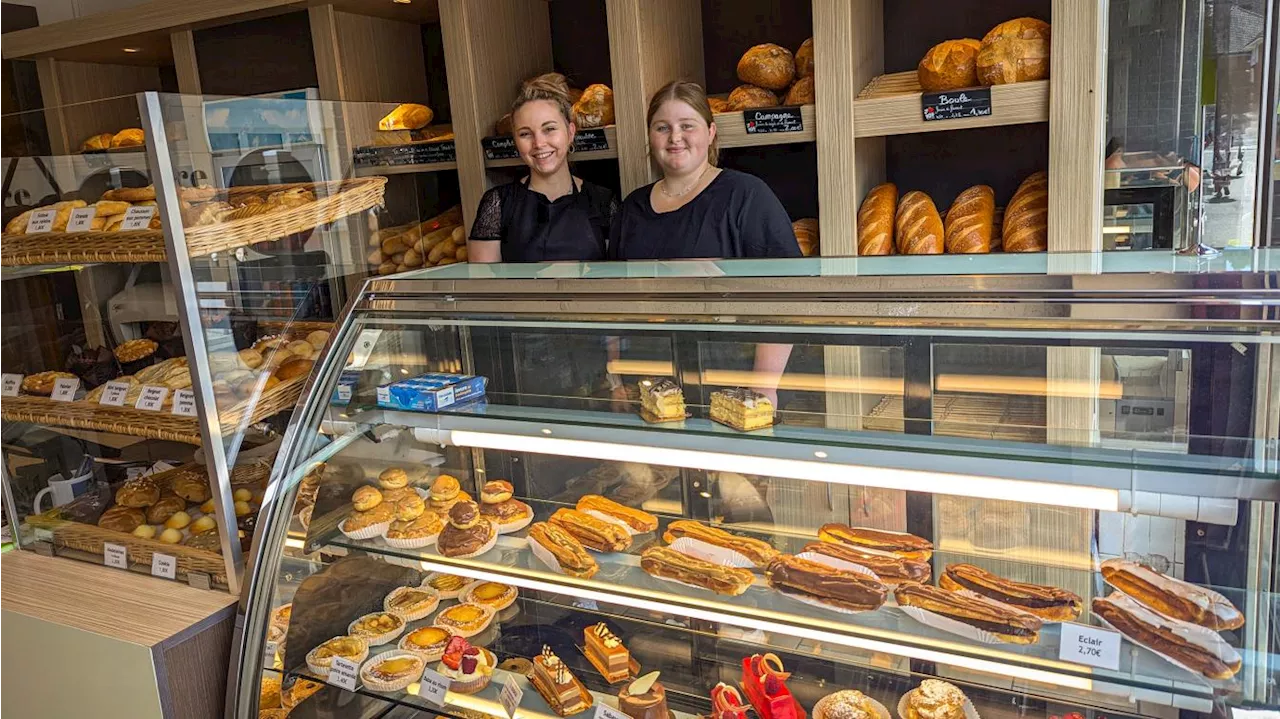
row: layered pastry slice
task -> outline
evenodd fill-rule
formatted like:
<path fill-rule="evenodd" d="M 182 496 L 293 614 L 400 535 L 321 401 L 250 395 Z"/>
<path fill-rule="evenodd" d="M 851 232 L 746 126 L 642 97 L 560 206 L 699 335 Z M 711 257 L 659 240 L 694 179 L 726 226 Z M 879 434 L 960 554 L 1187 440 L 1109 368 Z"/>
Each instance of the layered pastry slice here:
<path fill-rule="evenodd" d="M 686 404 L 681 387 L 670 378 L 644 379 L 639 383 L 641 406 L 641 416 L 649 422 L 663 422 L 684 420 L 686 416 Z"/>
<path fill-rule="evenodd" d="M 584 628 L 584 654 L 592 664 L 608 682 L 613 683 L 623 681 L 632 675 L 630 652 L 604 622 Z"/>
<path fill-rule="evenodd" d="M 593 700 L 586 688 L 558 656 L 545 644 L 542 651 L 533 661 L 532 684 L 559 716 L 566 717 L 584 710 L 592 705 Z"/>
<path fill-rule="evenodd" d="M 714 421 L 741 431 L 751 431 L 772 426 L 774 419 L 774 407 L 772 401 L 763 394 L 747 388 L 733 388 L 715 391 L 711 395 L 710 418 Z"/>

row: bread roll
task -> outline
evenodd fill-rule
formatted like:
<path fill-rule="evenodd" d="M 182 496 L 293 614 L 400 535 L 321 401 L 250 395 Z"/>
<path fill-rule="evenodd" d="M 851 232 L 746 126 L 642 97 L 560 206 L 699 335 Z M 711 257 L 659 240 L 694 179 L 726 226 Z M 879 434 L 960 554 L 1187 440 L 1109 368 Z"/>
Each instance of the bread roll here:
<path fill-rule="evenodd" d="M 796 75 L 796 69 L 794 57 L 790 51 L 776 44 L 767 43 L 752 47 L 742 56 L 737 65 L 737 75 L 742 82 L 775 91 L 784 90 L 792 83 Z"/>
<path fill-rule="evenodd" d="M 1038 252 L 1047 250 L 1048 183 L 1047 172 L 1041 171 L 1033 174 L 1024 180 L 1005 209 L 1002 231 L 1003 237 L 1003 250 L 1007 252 Z"/>
<path fill-rule="evenodd" d="M 814 75 L 814 55 L 813 38 L 811 37 L 804 41 L 798 50 L 796 51 L 794 59 L 796 68 L 796 74 L 798 78 L 811 77 Z"/>
<path fill-rule="evenodd" d="M 935 92 L 971 87 L 979 84 L 977 72 L 977 57 L 982 44 L 979 40 L 966 38 L 957 40 L 947 40 L 931 48 L 921 60 L 917 69 L 919 84 L 924 91 Z"/>
<path fill-rule="evenodd" d="M 727 102 L 730 111 L 739 111 L 756 108 L 773 107 L 778 105 L 779 101 L 774 93 L 764 88 L 752 85 L 741 85 L 733 90 L 730 94 Z"/>
<path fill-rule="evenodd" d="M 803 218 L 793 222 L 793 230 L 802 253 L 806 257 L 816 256 L 820 255 L 820 246 L 819 223 L 817 218 Z"/>
<path fill-rule="evenodd" d="M 858 249 L 858 256 L 888 255 L 895 253 L 895 214 L 898 203 L 898 188 L 892 183 L 884 183 L 873 188 L 865 198 L 859 210 L 857 221 Z"/>
<path fill-rule="evenodd" d="M 382 131 L 415 130 L 427 126 L 433 118 L 434 114 L 432 110 L 424 105 L 413 103 L 403 103 L 379 120 L 378 129 Z"/>
<path fill-rule="evenodd" d="M 511 135 L 513 132 L 513 114 L 508 112 L 499 119 L 495 125 L 495 135 L 502 136 Z"/>
<path fill-rule="evenodd" d="M 925 254 L 942 254 L 944 250 L 944 231 L 940 216 L 931 198 L 923 192 L 911 191 L 902 197 L 898 206 L 895 225 L 897 249 L 900 254 L 916 255 Z"/>
<path fill-rule="evenodd" d="M 977 58 L 977 72 L 979 81 L 986 85 L 994 85 L 1045 79 L 1049 76 L 1050 54 L 1050 25 L 1037 19 L 1024 17 L 999 24 L 984 36 Z"/>
<path fill-rule="evenodd" d="M 955 200 L 946 215 L 944 244 L 946 252 L 960 254 L 990 252 L 993 234 L 995 207 L 994 192 L 991 187 L 984 185 L 977 185 L 964 190 Z"/>
<path fill-rule="evenodd" d="M 730 104 L 725 98 L 709 97 L 708 101 L 710 109 L 713 114 L 719 114 L 732 111 Z"/>
<path fill-rule="evenodd" d="M 601 127 L 614 123 L 615 119 L 613 93 L 608 86 L 601 84 L 592 84 L 583 90 L 581 97 L 573 103 L 572 110 L 574 123 L 579 129 Z"/>
<path fill-rule="evenodd" d="M 115 134 L 112 138 L 110 147 L 114 148 L 140 146 L 145 143 L 145 136 L 143 130 L 139 128 L 126 128 Z"/>
<path fill-rule="evenodd" d="M 83 141 L 80 148 L 82 152 L 110 149 L 113 136 L 111 133 L 101 133 L 92 136 Z"/>
<path fill-rule="evenodd" d="M 782 104 L 789 106 L 809 104 L 815 104 L 814 76 L 809 76 L 800 79 L 795 82 L 789 90 Z"/>

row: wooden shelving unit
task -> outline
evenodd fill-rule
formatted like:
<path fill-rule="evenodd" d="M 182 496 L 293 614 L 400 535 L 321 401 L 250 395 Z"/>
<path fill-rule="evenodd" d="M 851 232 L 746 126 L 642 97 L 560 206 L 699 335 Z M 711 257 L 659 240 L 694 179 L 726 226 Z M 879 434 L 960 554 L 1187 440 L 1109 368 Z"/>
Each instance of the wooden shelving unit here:
<path fill-rule="evenodd" d="M 743 112 L 719 113 L 714 116 L 718 132 L 719 145 L 723 148 L 756 147 L 809 142 L 815 142 L 817 133 L 815 125 L 816 105 L 802 105 L 801 111 L 804 130 L 797 132 L 758 134 L 751 134 L 746 131 Z"/>
<path fill-rule="evenodd" d="M 914 71 L 877 76 L 858 95 L 853 104 L 854 121 L 857 137 L 879 137 L 902 134 L 945 131 L 1018 124 L 1045 122 L 1049 120 L 1049 81 L 1037 81 L 990 87 L 993 111 L 989 116 L 945 121 L 925 122 L 922 112 L 922 92 Z"/>

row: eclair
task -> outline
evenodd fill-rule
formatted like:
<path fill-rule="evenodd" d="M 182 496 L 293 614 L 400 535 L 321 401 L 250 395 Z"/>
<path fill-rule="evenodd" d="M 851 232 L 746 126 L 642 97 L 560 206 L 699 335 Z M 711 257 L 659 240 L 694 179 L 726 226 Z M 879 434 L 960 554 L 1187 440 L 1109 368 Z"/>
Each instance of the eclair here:
<path fill-rule="evenodd" d="M 1035 644 L 1039 638 L 1038 634 L 1043 622 L 1037 617 L 984 598 L 967 596 L 928 585 L 910 583 L 897 585 L 893 593 L 899 605 L 917 607 L 975 627 L 991 633 L 1002 641 L 1017 644 Z"/>
<path fill-rule="evenodd" d="M 1216 630 L 1229 630 L 1241 628 L 1245 622 L 1243 615 L 1229 600 L 1218 592 L 1159 573 L 1138 563 L 1121 559 L 1112 559 L 1102 562 L 1101 571 L 1107 583 L 1145 605 L 1167 616 Z"/>
<path fill-rule="evenodd" d="M 641 510 L 628 507 L 597 494 L 590 494 L 582 497 L 577 503 L 576 508 L 583 512 L 594 511 L 625 523 L 636 533 L 654 532 L 658 526 L 657 517 Z"/>
<path fill-rule="evenodd" d="M 631 546 L 632 540 L 631 535 L 618 525 L 598 518 L 575 509 L 560 508 L 550 517 L 549 522 L 559 527 L 573 536 L 587 548 L 600 552 L 615 552 L 624 551 Z"/>
<path fill-rule="evenodd" d="M 656 577 L 675 580 L 686 584 L 711 590 L 718 594 L 734 596 L 743 594 L 754 580 L 754 576 L 750 570 L 723 566 L 683 554 L 668 547 L 653 547 L 644 551 L 641 556 L 641 568 L 647 573 Z"/>
<path fill-rule="evenodd" d="M 1242 667 L 1242 656 L 1215 631 L 1203 626 L 1161 615 L 1126 594 L 1116 592 L 1107 597 L 1094 598 L 1091 604 L 1093 613 L 1136 642 L 1173 659 L 1211 679 L 1227 680 L 1233 677 Z"/>
<path fill-rule="evenodd" d="M 678 538 L 686 537 L 738 552 L 749 560 L 758 568 L 764 568 L 781 553 L 766 541 L 735 535 L 720 529 L 708 526 L 692 520 L 676 520 L 669 525 L 663 534 L 663 539 L 669 543 Z"/>
<path fill-rule="evenodd" d="M 599 570 L 599 566 L 591 555 L 576 538 L 560 527 L 546 522 L 536 522 L 529 527 L 527 540 L 532 544 L 537 544 L 550 553 L 557 562 L 559 570 L 566 575 L 586 579 L 595 575 Z"/>
<path fill-rule="evenodd" d="M 1009 580 L 970 564 L 953 564 L 947 566 L 937 582 L 940 587 L 952 591 L 967 590 L 1033 614 L 1047 621 L 1072 621 L 1078 617 L 1082 608 L 1082 601 L 1079 596 L 1064 589 Z"/>
<path fill-rule="evenodd" d="M 867 550 L 854 546 L 829 542 L 812 542 L 804 547 L 802 551 L 806 553 L 814 553 L 859 565 L 871 570 L 884 583 L 891 586 L 905 582 L 928 583 L 931 577 L 931 566 L 926 562 L 908 559 L 892 553 Z"/>
<path fill-rule="evenodd" d="M 859 548 L 886 551 L 910 559 L 927 562 L 932 555 L 933 544 L 920 537 L 906 533 L 862 527 L 853 527 L 837 523 L 829 523 L 822 526 L 819 531 L 819 540 L 830 542 L 851 545 Z"/>
<path fill-rule="evenodd" d="M 878 580 L 858 572 L 834 568 L 808 559 L 787 555 L 782 555 L 771 561 L 766 570 L 766 577 L 770 586 L 781 591 L 813 598 L 823 603 L 839 608 L 857 611 L 877 609 L 884 603 L 887 596 L 887 588 Z"/>

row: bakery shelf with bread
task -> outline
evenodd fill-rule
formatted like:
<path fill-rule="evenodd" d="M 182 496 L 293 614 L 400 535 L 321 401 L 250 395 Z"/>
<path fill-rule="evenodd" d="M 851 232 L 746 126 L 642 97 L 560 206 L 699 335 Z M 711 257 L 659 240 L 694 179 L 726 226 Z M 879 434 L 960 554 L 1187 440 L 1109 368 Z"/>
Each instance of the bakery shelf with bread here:
<path fill-rule="evenodd" d="M 1049 81 L 1041 80 L 994 86 L 990 88 L 992 111 L 990 115 L 945 121 L 925 121 L 922 116 L 921 96 L 923 92 L 916 72 L 909 71 L 878 76 L 869 82 L 858 94 L 853 107 L 855 135 L 864 138 L 921 132 L 932 132 L 1015 124 L 1047 122 L 1049 118 Z"/>

